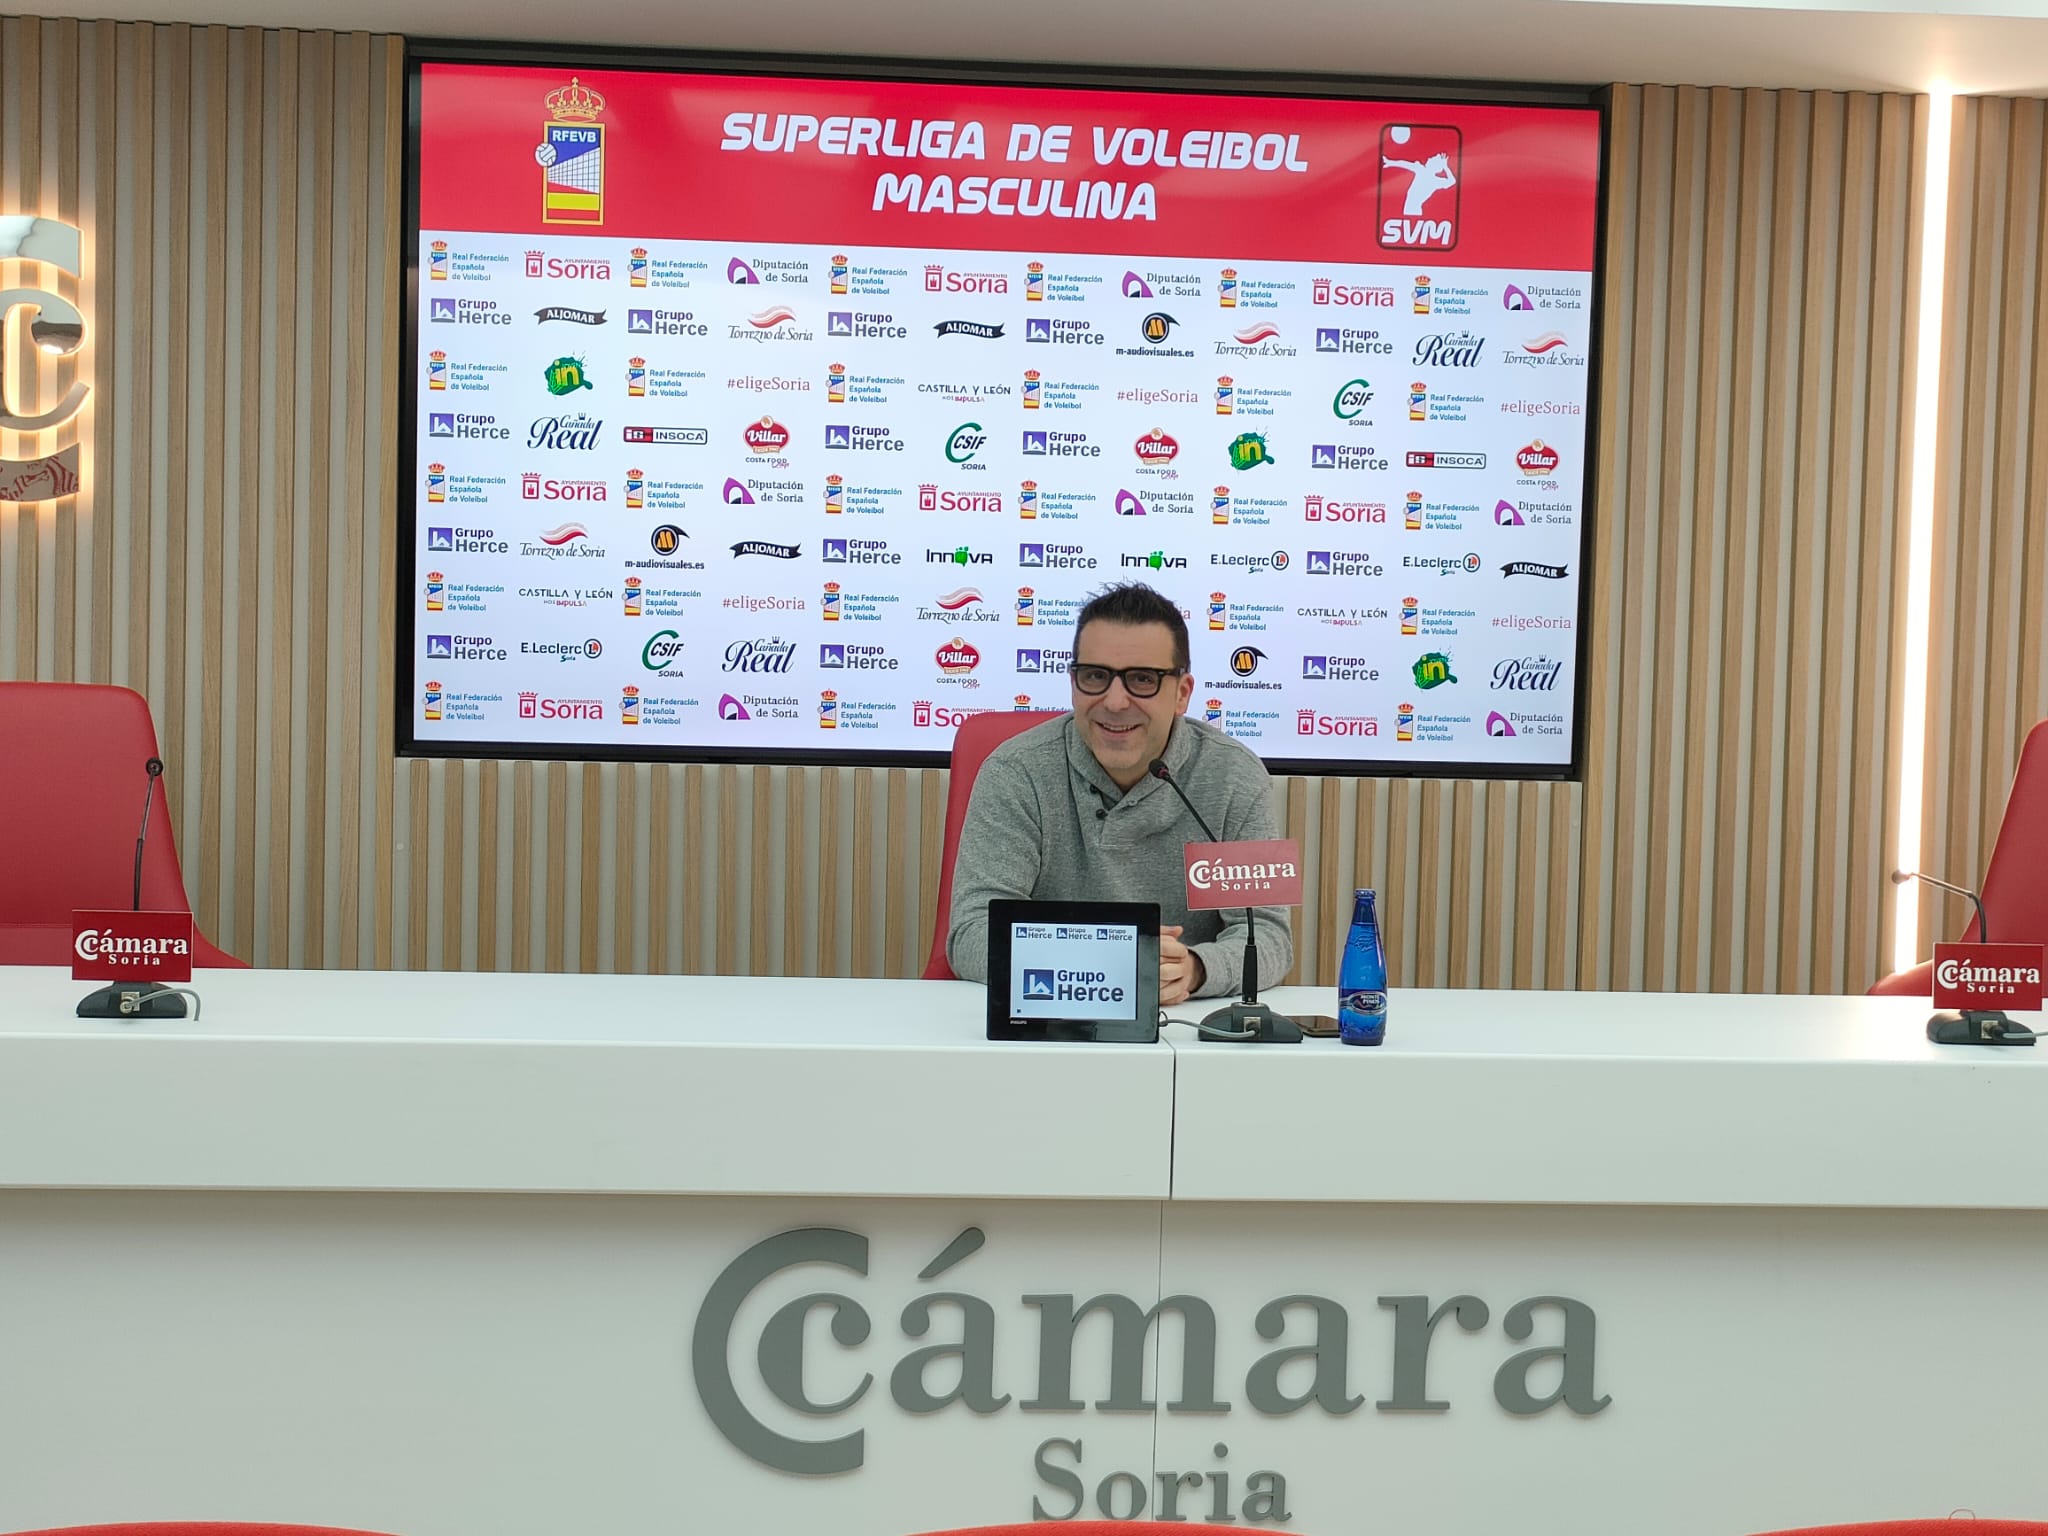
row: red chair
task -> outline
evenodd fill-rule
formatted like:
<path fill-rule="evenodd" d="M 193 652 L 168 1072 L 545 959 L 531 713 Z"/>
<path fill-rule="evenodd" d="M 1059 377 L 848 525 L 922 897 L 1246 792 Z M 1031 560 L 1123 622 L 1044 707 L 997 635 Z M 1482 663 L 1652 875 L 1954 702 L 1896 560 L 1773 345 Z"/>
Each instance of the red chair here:
<path fill-rule="evenodd" d="M 2048 943 L 2048 810 L 2048 720 L 2035 724 L 2023 744 L 2004 814 L 1979 890 L 1995 941 Z M 1932 997 L 1932 960 L 1886 977 L 1869 989 L 1869 995 Z M 1960 941 L 1980 939 L 1974 911 Z M 1930 872 L 1961 883 L 1963 878 L 1937 869 Z"/>
<path fill-rule="evenodd" d="M 0 682 L 0 806 L 0 872 L 0 964 L 69 965 L 72 947 L 72 911 L 79 909 L 127 909 L 133 899 L 135 844 L 141 822 L 146 763 L 159 749 L 147 702 L 131 689 L 91 684 Z M 190 911 L 162 778 L 156 780 L 142 875 L 141 904 L 145 910 Z M 245 969 L 245 963 L 211 945 L 195 928 L 193 965 Z"/>
<path fill-rule="evenodd" d="M 992 711 L 968 716 L 958 728 L 952 755 L 934 932 L 923 980 L 957 980 L 948 962 L 946 944 L 949 928 L 954 863 L 975 778 L 987 757 L 1001 743 L 1031 727 L 1057 717 L 1060 712 Z"/>
<path fill-rule="evenodd" d="M 2048 1525 L 2030 1521 L 1980 1520 L 1967 1516 L 1813 1527 L 1764 1534 L 1768 1536 L 2048 1536 Z"/>
<path fill-rule="evenodd" d="M 193 1522 L 149 1522 L 79 1526 L 18 1533 L 14 1536 L 375 1536 L 379 1534 L 338 1528 L 280 1524 L 197 1521 Z"/>

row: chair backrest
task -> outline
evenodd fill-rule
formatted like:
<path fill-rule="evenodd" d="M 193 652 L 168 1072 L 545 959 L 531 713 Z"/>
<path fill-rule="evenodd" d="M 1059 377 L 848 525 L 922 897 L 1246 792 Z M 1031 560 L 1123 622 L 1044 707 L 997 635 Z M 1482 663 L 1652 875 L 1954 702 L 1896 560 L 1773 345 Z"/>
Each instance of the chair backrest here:
<path fill-rule="evenodd" d="M 2036 723 L 2023 743 L 2004 814 L 1985 872 L 1981 894 L 1995 940 L 2048 942 L 2048 810 L 2048 720 Z M 1964 937 L 1979 937 L 1973 913 Z"/>
<path fill-rule="evenodd" d="M 2048 1524 L 2029 1521 L 1991 1520 L 1958 1517 L 1812 1527 L 1764 1534 L 1768 1536 L 2048 1536 Z"/>
<path fill-rule="evenodd" d="M 2006 805 L 1979 888 L 1994 940 L 2027 941 L 2048 944 L 2048 860 L 2040 852 L 2048 846 L 2048 720 L 2033 726 L 2023 743 Z M 1886 976 L 1869 989 L 1871 995 L 1930 997 L 1932 988 L 1932 961 Z M 1959 937 L 1962 942 L 1980 938 L 1979 925 L 1972 911 Z M 1933 871 L 1945 878 L 1967 879 L 1970 871 L 1956 877 L 1941 869 Z M 1929 899 L 1948 899 L 1939 892 L 1930 891 Z"/>
<path fill-rule="evenodd" d="M 923 979 L 955 980 L 946 952 L 955 858 L 974 783 L 983 762 L 998 745 L 1025 730 L 1056 717 L 1060 712 L 991 711 L 967 716 L 958 727 L 952 754 L 934 931 Z"/>
<path fill-rule="evenodd" d="M 9 808 L 0 829 L 0 963 L 57 963 L 69 950 L 73 910 L 129 907 L 133 896 L 134 857 L 147 779 L 144 766 L 160 750 L 147 702 L 131 689 L 103 685 L 0 681 L 0 804 Z M 145 910 L 190 911 L 163 781 L 155 780 L 142 876 L 141 901 Z M 195 960 L 238 965 L 201 941 Z"/>
<path fill-rule="evenodd" d="M 14 1533 L 14 1536 L 375 1536 L 379 1534 L 338 1528 L 266 1523 L 181 1521 L 177 1522 L 146 1522 L 66 1527 L 38 1531 Z"/>

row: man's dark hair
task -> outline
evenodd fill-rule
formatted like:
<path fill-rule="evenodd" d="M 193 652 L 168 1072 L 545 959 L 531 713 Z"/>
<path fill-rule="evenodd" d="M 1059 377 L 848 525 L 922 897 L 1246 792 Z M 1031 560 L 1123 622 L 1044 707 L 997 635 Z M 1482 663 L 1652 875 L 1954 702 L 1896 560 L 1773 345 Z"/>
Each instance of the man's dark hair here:
<path fill-rule="evenodd" d="M 1175 664 L 1185 673 L 1191 669 L 1191 653 L 1188 629 L 1180 610 L 1167 598 L 1145 583 L 1133 582 L 1111 586 L 1092 596 L 1080 612 L 1075 627 L 1074 651 L 1079 656 L 1081 636 L 1090 622 L 1098 620 L 1124 625 L 1162 625 L 1168 629 L 1173 639 Z"/>

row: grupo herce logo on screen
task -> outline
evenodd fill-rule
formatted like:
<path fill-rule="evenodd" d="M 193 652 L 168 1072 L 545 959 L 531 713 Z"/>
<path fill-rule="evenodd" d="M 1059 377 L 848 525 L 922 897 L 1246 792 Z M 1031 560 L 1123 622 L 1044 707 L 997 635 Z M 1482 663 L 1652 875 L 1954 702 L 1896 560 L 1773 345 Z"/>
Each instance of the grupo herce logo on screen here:
<path fill-rule="evenodd" d="M 62 221 L 27 215 L 0 215 L 0 259 L 17 285 L 0 287 L 0 429 L 22 435 L 14 452 L 0 453 L 0 501 L 37 502 L 75 494 L 81 487 L 80 414 L 90 393 L 84 316 L 59 287 L 76 284 L 83 276 L 83 237 L 78 227 Z M 33 384 L 42 358 L 57 360 L 59 377 L 48 398 Z M 18 324 L 9 325 L 17 309 L 25 311 Z"/>

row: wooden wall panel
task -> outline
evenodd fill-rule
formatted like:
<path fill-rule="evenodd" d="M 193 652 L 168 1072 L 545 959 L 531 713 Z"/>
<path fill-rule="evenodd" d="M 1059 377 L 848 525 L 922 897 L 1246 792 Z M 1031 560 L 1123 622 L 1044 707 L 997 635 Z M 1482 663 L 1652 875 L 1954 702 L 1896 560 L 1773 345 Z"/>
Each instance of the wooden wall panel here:
<path fill-rule="evenodd" d="M 1967 886 L 1980 880 L 1999 826 L 2021 742 L 2032 725 L 2048 715 L 2048 261 L 2048 102 L 1976 98 L 1955 103 L 1947 229 L 1944 379 L 1935 504 L 1922 868 Z M 1961 935 L 1970 916 L 1965 905 L 1930 889 L 1920 904 L 1919 954 L 1929 954 L 1933 940 Z"/>
<path fill-rule="evenodd" d="M 392 753 L 403 70 L 398 39 L 345 34 L 0 20 L 0 200 L 79 218 L 93 251 L 81 296 L 96 329 L 95 476 L 73 506 L 0 511 L 0 675 L 97 678 L 141 688 L 159 720 L 187 876 L 202 923 L 227 948 L 260 964 L 915 975 L 934 921 L 946 775 L 933 771 L 395 761 Z M 1294 975 L 1331 982 L 1356 885 L 1381 891 L 1397 983 L 1739 990 L 1861 988 L 1879 969 L 1895 754 L 1904 448 L 1909 432 L 1919 104 L 1901 97 L 1619 87 L 1612 94 L 1607 272 L 1586 646 L 1587 766 L 1582 784 L 1295 778 L 1275 786 L 1282 814 L 1313 852 Z M 1944 743 L 1981 708 L 2028 720 L 2044 711 L 2043 524 L 2019 515 L 2048 485 L 2040 434 L 2040 103 L 1966 106 L 1956 162 L 1976 177 L 1953 240 L 1951 362 L 1967 388 L 1944 423 L 1952 512 L 1941 547 Z M 1930 755 L 1930 803 L 1945 807 L 1938 856 L 1967 867 L 2008 772 L 2017 723 L 1981 751 Z M 1971 669 L 1952 658 L 1988 633 L 2002 659 Z"/>
<path fill-rule="evenodd" d="M 1912 313 L 1921 103 L 1902 97 L 1645 88 L 1615 91 L 1608 299 L 1594 558 L 1592 733 L 1579 864 L 1579 985 L 1650 989 L 1859 990 L 1879 975 L 1888 904 L 1886 842 L 1896 808 L 1901 614 L 1894 570 L 1902 562 L 1907 513 L 1900 466 L 1911 435 Z"/>

